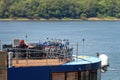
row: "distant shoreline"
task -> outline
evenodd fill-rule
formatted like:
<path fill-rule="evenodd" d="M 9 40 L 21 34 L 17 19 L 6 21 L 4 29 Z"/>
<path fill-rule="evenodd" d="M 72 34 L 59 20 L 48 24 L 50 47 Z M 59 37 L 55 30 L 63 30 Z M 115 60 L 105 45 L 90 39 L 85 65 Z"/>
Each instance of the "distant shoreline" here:
<path fill-rule="evenodd" d="M 53 18 L 47 19 L 43 18 L 39 19 L 35 19 L 21 18 L 6 18 L 4 19 L 0 18 L 0 21 L 79 21 L 77 20 L 84 21 L 120 21 L 120 18 L 100 18 L 92 17 L 94 18 L 89 18 L 81 19 L 77 19 L 65 18 L 61 19 Z"/>

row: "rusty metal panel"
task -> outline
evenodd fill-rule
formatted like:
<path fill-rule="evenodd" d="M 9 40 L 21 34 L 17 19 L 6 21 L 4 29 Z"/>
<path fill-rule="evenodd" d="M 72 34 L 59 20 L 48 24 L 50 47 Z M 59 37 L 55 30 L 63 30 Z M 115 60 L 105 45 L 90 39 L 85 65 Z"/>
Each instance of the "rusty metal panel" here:
<path fill-rule="evenodd" d="M 7 56 L 6 52 L 4 52 L 0 51 L 0 80 L 7 80 Z"/>
<path fill-rule="evenodd" d="M 78 72 L 67 72 L 66 77 L 67 75 L 66 79 L 67 78 L 66 80 L 78 80 Z"/>
<path fill-rule="evenodd" d="M 52 80 L 65 80 L 65 73 L 61 72 L 63 73 L 52 73 Z"/>

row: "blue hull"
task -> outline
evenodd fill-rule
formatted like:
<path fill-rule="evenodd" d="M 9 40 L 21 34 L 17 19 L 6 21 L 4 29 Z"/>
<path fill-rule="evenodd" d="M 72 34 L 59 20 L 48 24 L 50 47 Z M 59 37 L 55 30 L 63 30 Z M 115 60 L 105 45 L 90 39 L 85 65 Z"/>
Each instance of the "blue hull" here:
<path fill-rule="evenodd" d="M 97 70 L 101 68 L 101 62 L 99 61 L 94 63 L 80 64 L 79 65 L 77 64 L 78 65 L 74 64 L 74 65 L 69 63 L 63 64 L 65 65 L 53 66 L 42 66 L 34 67 L 36 66 L 32 67 L 16 67 L 8 68 L 8 80 L 52 80 L 52 73 L 57 73 L 61 72 L 65 73 L 70 72 L 79 72 L 86 71 Z M 75 62 L 76 64 L 76 61 L 73 61 L 73 63 Z"/>

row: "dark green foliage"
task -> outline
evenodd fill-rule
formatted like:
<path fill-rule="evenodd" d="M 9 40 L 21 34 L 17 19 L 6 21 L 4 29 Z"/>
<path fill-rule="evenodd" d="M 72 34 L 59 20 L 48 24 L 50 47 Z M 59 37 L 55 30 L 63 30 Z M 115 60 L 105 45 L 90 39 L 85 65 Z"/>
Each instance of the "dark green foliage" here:
<path fill-rule="evenodd" d="M 0 18 L 24 18 L 35 19 L 46 18 L 44 19 L 56 18 L 60 19 L 64 18 L 81 19 L 79 18 L 84 19 L 92 17 L 100 17 L 98 18 L 105 17 L 113 17 L 120 18 L 120 0 L 0 0 Z"/>

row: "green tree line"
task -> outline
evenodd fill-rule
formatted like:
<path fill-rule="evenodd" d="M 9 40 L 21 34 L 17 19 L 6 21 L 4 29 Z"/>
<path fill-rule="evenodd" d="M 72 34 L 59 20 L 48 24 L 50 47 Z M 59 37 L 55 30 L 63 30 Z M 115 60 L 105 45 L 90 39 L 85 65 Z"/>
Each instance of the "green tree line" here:
<path fill-rule="evenodd" d="M 24 18 L 35 19 L 46 18 L 44 19 L 56 18 L 60 19 L 64 18 L 81 19 L 95 17 L 102 18 L 107 17 L 111 17 L 120 18 L 120 0 L 0 0 L 0 18 Z"/>

